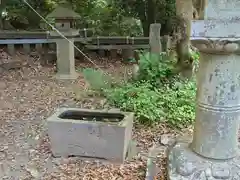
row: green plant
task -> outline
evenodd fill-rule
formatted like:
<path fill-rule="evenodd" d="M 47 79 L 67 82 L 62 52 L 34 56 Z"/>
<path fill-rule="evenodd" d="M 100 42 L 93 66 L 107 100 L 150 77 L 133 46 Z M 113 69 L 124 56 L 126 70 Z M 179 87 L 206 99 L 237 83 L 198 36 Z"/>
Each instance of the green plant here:
<path fill-rule="evenodd" d="M 120 108 L 125 111 L 130 111 L 134 112 L 136 117 L 141 123 L 145 123 L 152 124 L 152 122 L 159 120 L 163 116 L 164 112 L 160 109 L 156 107 L 160 106 L 162 102 L 160 101 L 159 97 L 151 84 L 146 82 L 142 82 L 140 83 L 136 83 L 134 84 L 128 83 L 125 85 L 117 88 L 111 89 L 105 91 L 105 95 L 110 104 L 119 108 Z"/>
<path fill-rule="evenodd" d="M 192 50 L 190 51 L 191 55 L 191 56 L 193 60 L 193 71 L 195 74 L 198 70 L 199 66 L 200 53 L 196 50 Z"/>
<path fill-rule="evenodd" d="M 190 81 L 186 82 L 182 82 L 174 83 L 172 86 L 166 85 L 158 89 L 148 82 L 129 83 L 124 86 L 112 89 L 105 90 L 105 95 L 111 105 L 118 107 L 125 111 L 130 111 L 134 112 L 136 117 L 140 123 L 148 124 L 152 124 L 155 122 L 166 122 L 171 125 L 175 127 L 180 127 L 188 125 L 192 123 L 194 119 L 195 111 L 195 92 L 196 90 L 194 82 Z"/>
<path fill-rule="evenodd" d="M 93 90 L 99 91 L 108 101 L 109 105 L 119 108 L 124 111 L 130 111 L 135 113 L 136 118 L 140 123 L 147 124 L 153 124 L 156 122 L 166 122 L 174 127 L 181 127 L 189 125 L 193 122 L 195 115 L 195 101 L 196 87 L 194 79 L 190 81 L 184 81 L 174 75 L 171 63 L 168 64 L 166 56 L 164 54 L 148 57 L 151 55 L 145 52 L 144 57 L 141 57 L 139 80 L 125 83 L 120 86 L 113 82 L 113 79 L 99 71 L 92 69 L 84 69 L 83 72 L 85 78 L 88 82 Z"/>
<path fill-rule="evenodd" d="M 175 127 L 179 127 L 188 125 L 192 123 L 194 119 L 195 115 L 195 104 L 196 88 L 196 84 L 194 80 L 190 81 L 175 82 L 171 87 L 167 86 L 164 88 L 159 89 L 159 91 L 161 95 L 161 101 L 164 102 L 163 108 L 165 109 L 167 122 Z"/>
<path fill-rule="evenodd" d="M 174 68 L 172 60 L 169 57 L 166 53 L 156 54 L 152 54 L 148 52 L 140 53 L 139 51 L 139 59 L 140 57 L 139 64 L 139 75 L 138 80 L 142 80 L 147 81 L 153 83 L 151 84 L 159 85 L 167 80 L 174 75 Z"/>
<path fill-rule="evenodd" d="M 86 68 L 82 70 L 83 75 L 85 79 L 89 84 L 92 89 L 93 90 L 98 91 L 102 91 L 104 89 L 108 89 L 112 87 L 114 83 L 113 79 L 109 76 L 103 73 L 102 71 L 93 69 L 91 68 Z"/>

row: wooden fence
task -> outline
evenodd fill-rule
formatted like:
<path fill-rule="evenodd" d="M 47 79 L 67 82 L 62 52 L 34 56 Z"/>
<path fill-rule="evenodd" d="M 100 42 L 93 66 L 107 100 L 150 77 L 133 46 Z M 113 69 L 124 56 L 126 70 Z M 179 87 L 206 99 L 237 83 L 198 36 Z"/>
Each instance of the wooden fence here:
<path fill-rule="evenodd" d="M 148 49 L 150 48 L 151 37 L 154 37 L 152 41 L 156 44 L 153 46 L 160 46 L 162 51 L 167 51 L 171 46 L 171 37 L 167 36 L 161 37 L 159 36 L 160 45 L 156 45 L 159 43 L 156 39 L 156 33 L 160 33 L 160 29 L 159 24 L 153 24 L 152 28 L 150 28 L 150 33 L 149 37 L 130 37 L 126 36 L 124 37 L 120 36 L 106 37 L 102 36 L 92 37 L 88 37 L 88 33 L 87 33 L 86 29 L 78 31 L 82 31 L 79 36 L 70 37 L 75 43 L 78 46 L 83 46 L 88 49 L 91 50 L 115 51 L 121 49 L 121 50 Z M 61 37 L 56 37 L 50 36 L 49 32 L 41 31 L 36 32 L 22 31 L 0 31 L 0 45 L 7 45 L 7 49 L 10 55 L 15 53 L 15 45 L 22 45 L 25 53 L 30 53 L 32 49 L 34 49 L 39 52 L 46 52 L 46 48 L 56 49 L 56 40 Z M 155 31 L 154 29 L 155 26 Z"/>

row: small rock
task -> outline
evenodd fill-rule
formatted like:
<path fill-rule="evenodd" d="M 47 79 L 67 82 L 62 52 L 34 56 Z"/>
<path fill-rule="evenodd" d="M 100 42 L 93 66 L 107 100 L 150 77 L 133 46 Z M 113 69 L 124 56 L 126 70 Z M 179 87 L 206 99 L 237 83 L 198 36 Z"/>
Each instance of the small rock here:
<path fill-rule="evenodd" d="M 211 173 L 211 169 L 207 168 L 205 171 L 205 174 L 206 178 L 210 178 L 212 176 Z"/>
<path fill-rule="evenodd" d="M 38 170 L 37 170 L 34 168 L 27 168 L 26 170 L 33 176 L 31 177 L 38 178 L 39 178 L 40 174 L 39 174 Z"/>
<path fill-rule="evenodd" d="M 174 137 L 172 136 L 174 135 L 168 134 L 164 134 L 162 135 L 161 135 L 160 139 L 160 143 L 165 146 L 170 146 L 174 145 L 175 141 L 176 141 Z"/>
<path fill-rule="evenodd" d="M 212 176 L 217 179 L 229 179 L 231 172 L 230 174 L 230 169 L 221 165 L 215 165 L 213 166 L 212 167 Z"/>
<path fill-rule="evenodd" d="M 189 176 L 194 173 L 194 172 L 196 169 L 196 167 L 193 163 L 189 162 L 184 162 L 180 163 L 177 167 L 177 171 L 180 175 L 185 176 Z"/>
<path fill-rule="evenodd" d="M 130 141 L 129 144 L 127 155 L 127 159 L 130 160 L 137 155 L 137 143 L 134 141 Z"/>
<path fill-rule="evenodd" d="M 105 104 L 106 104 L 107 100 L 108 99 L 103 99 L 100 101 L 100 104 L 103 108 Z"/>
<path fill-rule="evenodd" d="M 110 108 L 108 112 L 117 113 L 121 112 L 121 110 L 117 108 L 111 108 L 111 110 Z"/>
<path fill-rule="evenodd" d="M 40 138 L 38 134 L 35 138 L 35 140 L 39 140 Z"/>

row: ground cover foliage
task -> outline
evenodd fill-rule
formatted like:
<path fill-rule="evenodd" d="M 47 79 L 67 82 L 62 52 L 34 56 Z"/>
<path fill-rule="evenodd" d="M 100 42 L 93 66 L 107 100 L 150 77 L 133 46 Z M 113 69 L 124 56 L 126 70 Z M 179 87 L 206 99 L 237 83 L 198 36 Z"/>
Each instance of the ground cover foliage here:
<path fill-rule="evenodd" d="M 116 81 L 111 77 L 98 70 L 92 69 L 84 69 L 83 72 L 85 78 L 92 88 L 106 98 L 108 103 L 112 106 L 119 108 L 124 111 L 131 111 L 135 113 L 137 121 L 141 123 L 151 125 L 157 122 L 165 122 L 174 127 L 179 128 L 185 127 L 193 123 L 195 115 L 195 104 L 196 88 L 195 75 L 190 79 L 183 79 L 176 73 L 174 65 L 176 61 L 165 53 L 157 54 L 151 54 L 148 52 L 140 52 L 139 70 L 136 78 L 130 78 L 126 81 L 120 83 Z M 196 64 L 198 64 L 199 54 L 196 52 L 191 53 Z"/>

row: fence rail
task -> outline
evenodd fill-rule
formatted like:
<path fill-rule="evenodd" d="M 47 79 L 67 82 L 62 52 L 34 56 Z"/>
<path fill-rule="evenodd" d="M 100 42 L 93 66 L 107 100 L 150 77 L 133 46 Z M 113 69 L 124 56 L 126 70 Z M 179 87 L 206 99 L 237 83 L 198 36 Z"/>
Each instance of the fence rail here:
<path fill-rule="evenodd" d="M 80 35 L 72 37 L 66 37 L 71 39 L 77 44 L 75 45 L 80 45 L 84 46 L 88 49 L 93 50 L 107 50 L 128 49 L 150 49 L 149 41 L 149 37 L 140 37 L 118 36 L 104 36 L 88 37 L 87 30 L 85 29 L 79 29 Z M 51 47 L 56 47 L 56 40 L 62 38 L 58 36 L 50 36 L 50 33 L 46 31 L 37 31 L 33 32 L 29 31 L 0 31 L 0 45 L 7 45 L 9 54 L 15 54 L 15 45 L 22 45 L 26 53 L 29 53 L 31 50 L 30 45 L 35 47 L 40 52 L 42 48 Z M 160 37 L 160 38 L 164 52 L 170 45 L 171 37 L 168 36 L 164 37 Z"/>

